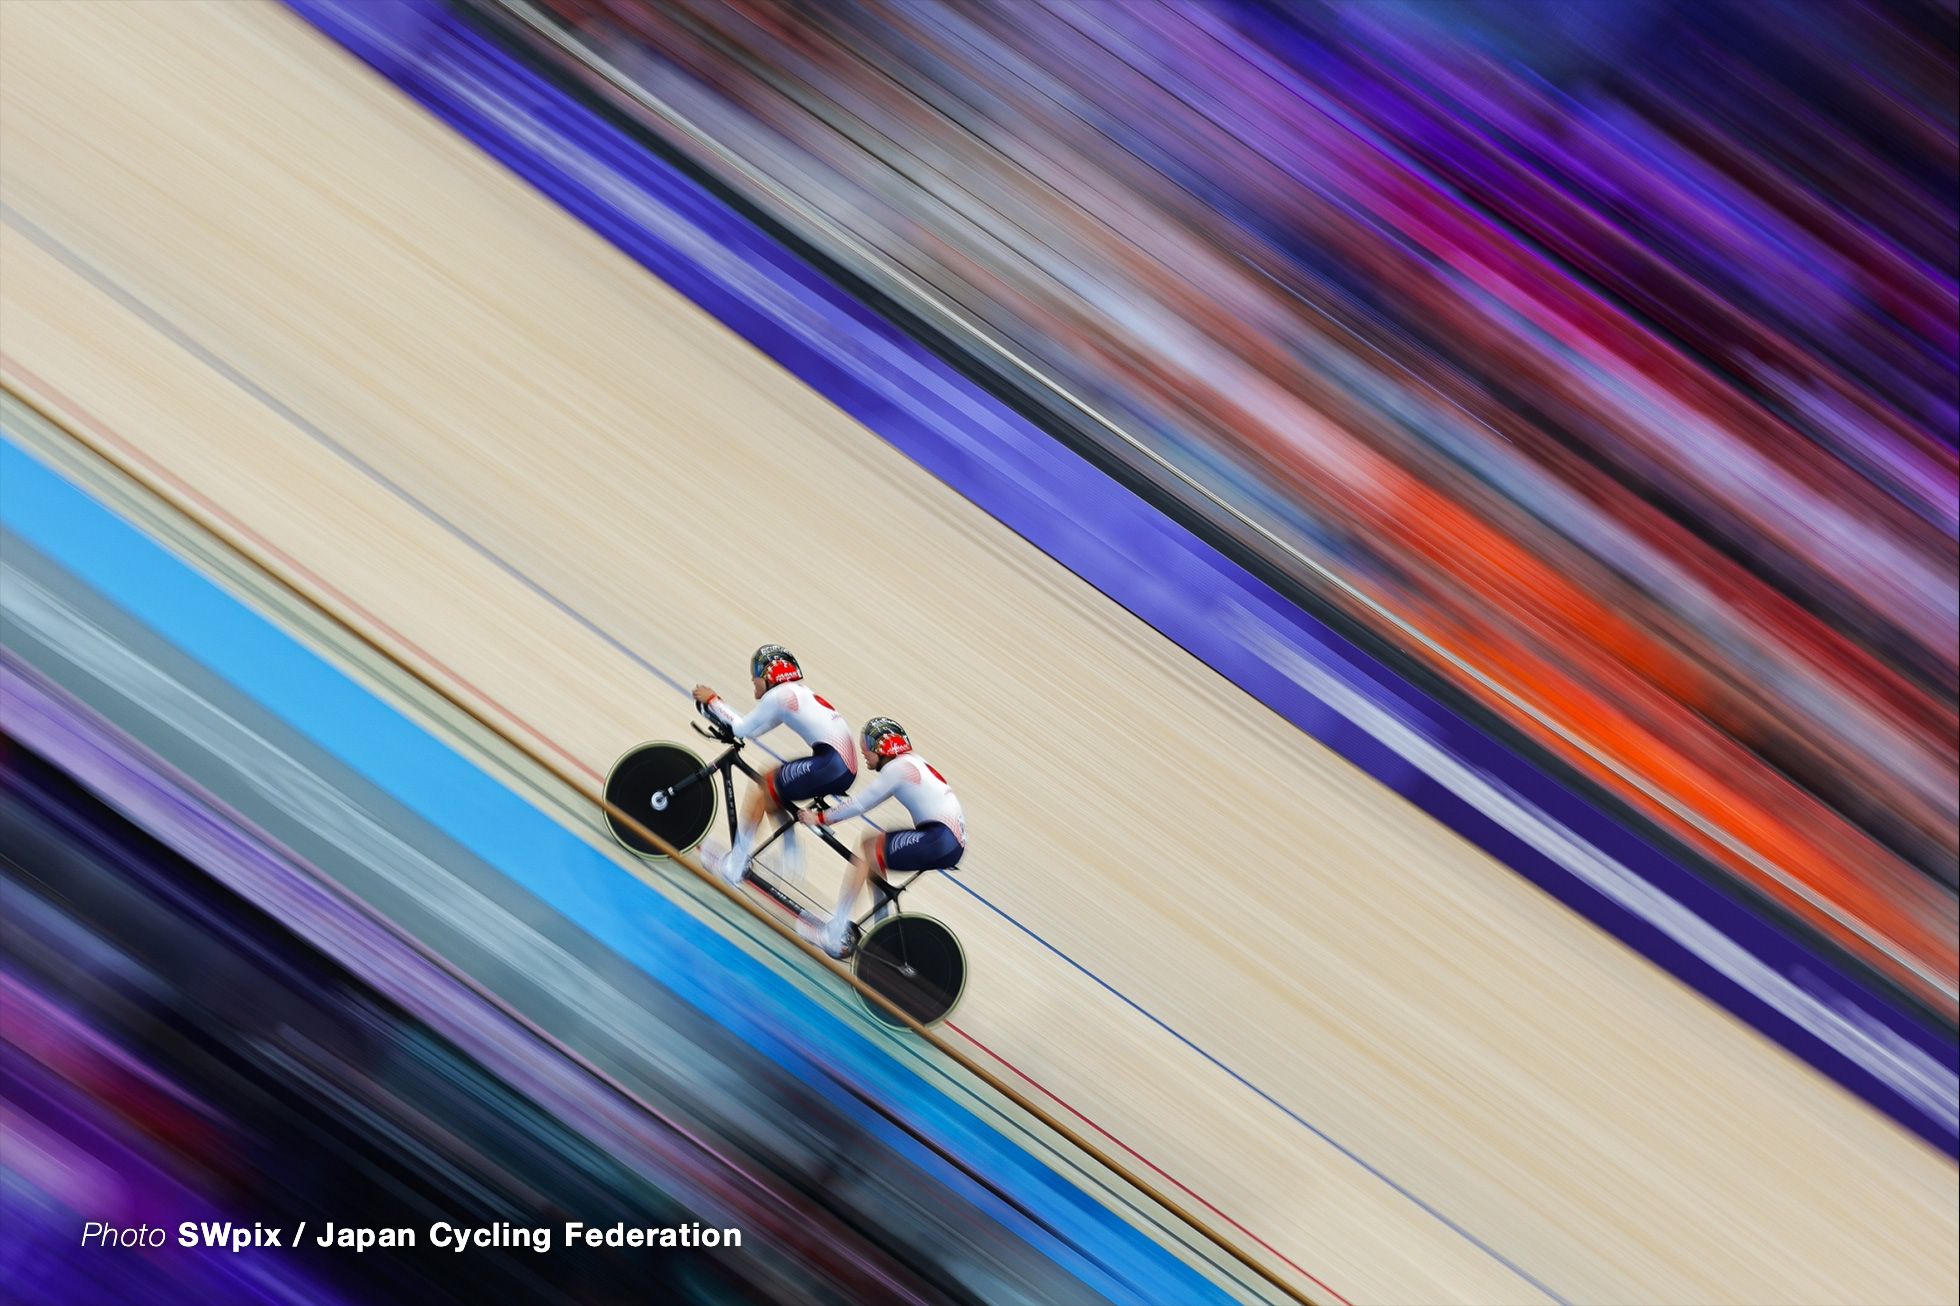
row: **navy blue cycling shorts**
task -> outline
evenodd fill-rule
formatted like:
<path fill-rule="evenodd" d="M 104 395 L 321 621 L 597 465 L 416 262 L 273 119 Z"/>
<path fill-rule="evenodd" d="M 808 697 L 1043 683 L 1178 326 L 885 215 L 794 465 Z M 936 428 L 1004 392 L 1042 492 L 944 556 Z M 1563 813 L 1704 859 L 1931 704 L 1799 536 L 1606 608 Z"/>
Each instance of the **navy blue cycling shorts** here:
<path fill-rule="evenodd" d="M 772 773 L 768 785 L 771 796 L 779 805 L 786 802 L 805 801 L 818 797 L 837 797 L 847 793 L 857 777 L 842 756 L 829 744 L 817 743 L 810 756 L 785 762 Z"/>
<path fill-rule="evenodd" d="M 965 849 L 952 829 L 942 822 L 930 821 L 914 829 L 894 831 L 883 836 L 879 850 L 879 862 L 884 869 L 895 871 L 921 871 L 950 868 L 957 865 Z"/>

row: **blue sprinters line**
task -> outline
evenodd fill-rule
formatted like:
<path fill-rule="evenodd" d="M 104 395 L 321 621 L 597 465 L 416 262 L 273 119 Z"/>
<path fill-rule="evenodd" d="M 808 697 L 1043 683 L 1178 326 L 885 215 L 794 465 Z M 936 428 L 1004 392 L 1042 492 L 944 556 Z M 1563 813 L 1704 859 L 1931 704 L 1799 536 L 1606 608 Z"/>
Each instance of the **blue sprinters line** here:
<path fill-rule="evenodd" d="M 0 437 L 0 516 L 7 528 L 193 659 L 261 704 L 581 929 L 830 1098 L 826 1064 L 853 1076 L 888 1101 L 905 1103 L 931 1131 L 1071 1241 L 1062 1242 L 1004 1205 L 913 1140 L 876 1122 L 865 1122 L 892 1146 L 1100 1292 L 1121 1301 L 1222 1300 L 1222 1291 L 1121 1216 L 930 1082 L 879 1043 L 778 975 L 676 901 L 634 876 L 317 654 L 20 448 Z"/>
<path fill-rule="evenodd" d="M 399 485 L 239 371 L 165 316 L 17 212 L 0 205 L 7 223 L 16 227 L 85 278 L 313 440 L 320 443 L 532 591 L 538 593 L 684 696 L 690 692 L 599 624 L 426 503 Z M 1444 1214 L 1273 1097 L 1263 1089 L 1179 1033 L 1159 1017 L 949 874 L 949 879 L 1112 994 L 1172 1034 L 1229 1075 L 1419 1207 L 1553 1299 L 1563 1301 L 1534 1278 Z M 865 816 L 866 824 L 881 828 Z"/>

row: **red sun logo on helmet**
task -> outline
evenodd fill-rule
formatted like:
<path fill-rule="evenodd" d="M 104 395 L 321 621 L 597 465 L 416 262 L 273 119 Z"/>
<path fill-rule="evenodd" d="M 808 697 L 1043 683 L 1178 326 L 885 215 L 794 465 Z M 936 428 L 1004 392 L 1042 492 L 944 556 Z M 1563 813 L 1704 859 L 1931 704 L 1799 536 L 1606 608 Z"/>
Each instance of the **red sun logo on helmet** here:
<path fill-rule="evenodd" d="M 802 675 L 798 661 L 788 650 L 779 645 L 764 645 L 753 655 L 751 663 L 752 674 L 763 681 L 765 689 L 774 687 L 782 683 L 801 679 Z"/>
<path fill-rule="evenodd" d="M 862 731 L 862 741 L 867 751 L 883 761 L 912 751 L 912 747 L 905 731 L 897 722 L 889 718 L 874 718 Z"/>

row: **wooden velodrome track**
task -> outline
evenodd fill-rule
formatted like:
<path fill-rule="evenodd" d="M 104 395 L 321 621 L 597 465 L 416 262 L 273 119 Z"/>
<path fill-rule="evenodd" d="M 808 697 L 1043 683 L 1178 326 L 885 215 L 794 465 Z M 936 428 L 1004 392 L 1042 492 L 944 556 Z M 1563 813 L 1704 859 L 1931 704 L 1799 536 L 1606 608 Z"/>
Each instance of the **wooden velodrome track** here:
<path fill-rule="evenodd" d="M 498 564 L 507 563 L 676 680 L 741 688 L 747 651 L 765 639 L 788 643 L 847 716 L 897 715 L 960 789 L 975 837 L 968 881 L 1016 918 L 1298 1115 L 1288 1115 L 975 900 L 937 883 L 917 896 L 964 937 L 975 975 L 955 1023 L 1352 1301 L 1541 1300 L 1662 1301 L 1952 1301 L 1957 1297 L 1955 1165 L 1282 721 L 926 474 L 281 9 L 257 4 L 0 5 L 6 222 L 0 234 L 0 335 L 8 384 L 59 420 L 126 440 L 401 633 L 397 650 L 468 699 L 501 705 L 596 774 L 630 743 L 685 730 L 677 691 Z"/>

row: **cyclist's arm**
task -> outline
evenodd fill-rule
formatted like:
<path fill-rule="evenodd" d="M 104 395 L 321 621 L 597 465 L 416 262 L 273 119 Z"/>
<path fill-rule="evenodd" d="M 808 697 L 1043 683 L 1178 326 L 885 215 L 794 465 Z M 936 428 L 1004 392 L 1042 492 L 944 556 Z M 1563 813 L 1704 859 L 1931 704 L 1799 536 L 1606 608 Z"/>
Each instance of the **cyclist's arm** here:
<path fill-rule="evenodd" d="M 779 685 L 765 693 L 755 710 L 745 716 L 737 715 L 719 695 L 709 702 L 709 707 L 733 732 L 737 737 L 746 739 L 755 738 L 783 723 L 785 719 L 784 696 L 779 691 L 784 687 Z"/>

